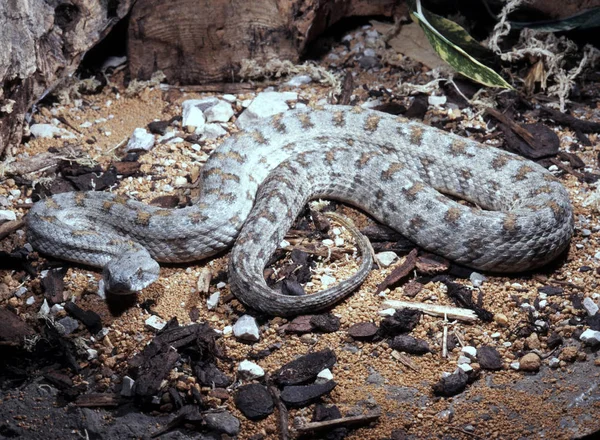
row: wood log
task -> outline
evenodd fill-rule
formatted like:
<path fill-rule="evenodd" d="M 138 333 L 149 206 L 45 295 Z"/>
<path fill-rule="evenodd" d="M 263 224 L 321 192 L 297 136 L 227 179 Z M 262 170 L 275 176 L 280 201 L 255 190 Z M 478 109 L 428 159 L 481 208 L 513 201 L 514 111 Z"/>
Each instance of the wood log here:
<path fill-rule="evenodd" d="M 242 1 L 216 0 L 199 2 L 195 0 L 138 0 L 133 7 L 130 19 L 128 53 L 131 78 L 148 79 L 157 70 L 162 70 L 169 83 L 198 84 L 239 80 L 238 73 L 242 60 L 251 59 L 263 64 L 272 59 L 288 60 L 297 63 L 309 43 L 331 26 L 347 16 L 392 16 L 407 6 L 403 0 L 264 0 Z"/>
<path fill-rule="evenodd" d="M 1 0 L 0 5 L 0 87 L 0 156 L 14 154 L 12 147 L 18 146 L 21 140 L 24 120 L 31 106 L 50 92 L 65 78 L 71 75 L 77 68 L 85 53 L 108 33 L 114 24 L 129 12 L 133 0 L 122 0 L 115 2 L 100 0 L 41 1 L 37 0 Z"/>

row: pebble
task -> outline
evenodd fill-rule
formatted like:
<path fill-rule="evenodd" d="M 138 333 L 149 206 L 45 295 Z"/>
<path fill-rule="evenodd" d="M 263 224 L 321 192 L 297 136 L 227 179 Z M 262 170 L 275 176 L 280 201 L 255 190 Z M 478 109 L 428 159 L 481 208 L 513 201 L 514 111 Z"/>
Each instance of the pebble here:
<path fill-rule="evenodd" d="M 250 128 L 254 126 L 258 120 L 272 116 L 290 109 L 286 101 L 295 101 L 298 97 L 297 93 L 291 92 L 261 92 L 241 114 L 236 121 L 237 127 L 241 129 Z"/>
<path fill-rule="evenodd" d="M 479 273 L 475 272 L 472 272 L 470 276 L 470 280 L 473 286 L 476 287 L 480 287 L 487 278 L 483 275 Z"/>
<path fill-rule="evenodd" d="M 537 354 L 533 353 L 528 353 L 522 357 L 519 361 L 519 369 L 523 371 L 537 372 L 540 368 L 541 364 L 541 358 Z"/>
<path fill-rule="evenodd" d="M 462 346 L 461 352 L 468 356 L 472 359 L 475 359 L 477 355 L 477 350 L 475 347 L 471 346 L 464 346 L 463 348 Z"/>
<path fill-rule="evenodd" d="M 517 371 L 520 369 L 520 362 L 516 361 L 509 364 L 510 368 Z"/>
<path fill-rule="evenodd" d="M 38 315 L 41 316 L 47 316 L 50 312 L 50 308 L 48 303 L 46 299 L 45 298 L 38 312 Z"/>
<path fill-rule="evenodd" d="M 201 100 L 189 100 L 183 102 L 182 125 L 184 127 L 195 127 L 195 132 L 199 134 L 203 133 L 206 123 L 206 119 L 202 110 L 196 105 L 198 101 L 203 101 Z"/>
<path fill-rule="evenodd" d="M 586 344 L 592 346 L 600 345 L 600 331 L 593 330 L 591 329 L 586 329 L 580 336 L 580 340 Z"/>
<path fill-rule="evenodd" d="M 312 78 L 308 75 L 296 75 L 286 82 L 284 85 L 292 87 L 297 87 L 303 85 L 308 84 L 312 82 Z"/>
<path fill-rule="evenodd" d="M 586 309 L 588 316 L 593 316 L 598 312 L 599 308 L 597 304 L 589 297 L 585 297 L 583 301 L 583 307 Z"/>
<path fill-rule="evenodd" d="M 381 252 L 377 254 L 376 255 L 377 260 L 381 266 L 385 267 L 389 267 L 398 257 L 396 253 L 392 251 L 384 251 L 386 252 Z"/>
<path fill-rule="evenodd" d="M 227 132 L 221 125 L 214 123 L 210 123 L 205 125 L 204 132 L 204 136 L 208 139 L 215 139 L 227 134 Z"/>
<path fill-rule="evenodd" d="M 10 210 L 0 210 L 0 224 L 9 221 L 14 221 L 16 220 L 16 216 L 14 212 Z"/>
<path fill-rule="evenodd" d="M 79 322 L 71 317 L 67 316 L 59 320 L 58 323 L 62 328 L 62 330 L 59 326 L 59 332 L 63 335 L 68 335 L 75 331 L 79 326 Z"/>
<path fill-rule="evenodd" d="M 207 309 L 212 310 L 216 309 L 219 303 L 220 297 L 220 291 L 215 291 L 217 292 L 212 293 L 207 300 Z"/>
<path fill-rule="evenodd" d="M 494 321 L 498 324 L 502 326 L 504 326 L 508 325 L 508 319 L 505 315 L 501 313 L 498 313 L 494 315 Z"/>
<path fill-rule="evenodd" d="M 151 315 L 150 317 L 145 320 L 145 325 L 152 330 L 159 331 L 163 329 L 167 323 L 168 322 L 158 316 L 154 315 Z"/>
<path fill-rule="evenodd" d="M 230 104 L 227 102 L 219 100 L 216 104 L 210 107 L 204 111 L 204 114 L 208 123 L 215 122 L 227 122 L 231 119 L 234 114 L 233 110 Z"/>
<path fill-rule="evenodd" d="M 130 377 L 126 375 L 127 376 L 124 376 L 122 381 L 121 396 L 128 397 L 132 397 L 134 393 L 133 394 L 133 389 L 135 382 L 135 380 Z"/>
<path fill-rule="evenodd" d="M 317 382 L 320 383 L 326 382 L 332 380 L 333 380 L 333 375 L 330 369 L 328 368 L 327 368 L 323 370 L 317 375 Z"/>
<path fill-rule="evenodd" d="M 235 437 L 239 434 L 240 428 L 240 421 L 228 411 L 224 410 L 220 410 L 220 411 L 204 413 L 203 415 L 203 419 L 209 429 L 225 434 L 231 437 Z"/>
<path fill-rule="evenodd" d="M 325 239 L 321 241 L 323 245 L 328 247 L 332 247 L 335 243 L 333 240 L 329 239 Z"/>
<path fill-rule="evenodd" d="M 51 124 L 34 124 L 30 126 L 30 132 L 34 137 L 39 138 L 53 138 L 56 136 L 66 139 L 76 138 L 76 136 L 72 133 L 59 127 L 55 126 Z"/>
<path fill-rule="evenodd" d="M 552 357 L 551 359 L 550 357 L 548 364 L 550 368 L 558 368 L 560 365 L 560 359 L 556 357 Z"/>
<path fill-rule="evenodd" d="M 186 178 L 182 176 L 177 176 L 174 181 L 175 186 L 177 187 L 181 187 L 185 185 L 187 185 L 188 182 Z"/>
<path fill-rule="evenodd" d="M 248 360 L 244 360 L 239 364 L 237 369 L 238 373 L 243 379 L 247 380 L 251 380 L 263 377 L 265 373 L 262 367 Z"/>
<path fill-rule="evenodd" d="M 471 359 L 469 357 L 465 356 L 459 356 L 457 363 L 458 365 L 465 364 L 469 364 L 471 363 Z"/>
<path fill-rule="evenodd" d="M 235 337 L 239 339 L 254 342 L 260 340 L 260 335 L 258 326 L 256 322 L 255 318 L 249 315 L 242 315 L 236 322 L 233 327 L 233 332 Z"/>
<path fill-rule="evenodd" d="M 20 298 L 21 297 L 27 292 L 27 288 L 23 286 L 22 286 L 18 288 L 14 293 L 15 296 Z"/>
<path fill-rule="evenodd" d="M 196 99 L 192 99 L 184 101 L 183 100 L 182 107 L 185 111 L 186 108 L 194 107 L 198 108 L 203 113 L 210 108 L 218 104 L 221 101 L 215 97 L 208 97 L 206 98 Z M 187 124 L 183 124 L 184 126 Z"/>
<path fill-rule="evenodd" d="M 463 364 L 458 364 L 458 368 L 459 368 L 464 372 L 468 374 L 472 373 L 474 370 L 472 366 L 471 368 L 471 365 L 467 363 L 461 363 Z"/>
<path fill-rule="evenodd" d="M 32 296 L 28 298 L 27 297 L 26 304 L 29 305 L 33 305 L 35 302 L 35 298 L 36 297 Z"/>
<path fill-rule="evenodd" d="M 62 305 L 58 304 L 55 304 L 51 307 L 50 312 L 53 316 L 58 314 L 59 313 L 64 310 L 64 307 Z"/>
<path fill-rule="evenodd" d="M 340 237 L 336 237 L 334 240 L 334 245 L 340 247 L 344 245 L 344 239 Z"/>
<path fill-rule="evenodd" d="M 337 280 L 335 277 L 325 274 L 320 277 L 321 284 L 326 288 L 336 282 Z"/>
<path fill-rule="evenodd" d="M 331 392 L 335 387 L 337 385 L 335 381 L 331 380 L 323 383 L 316 383 L 308 385 L 292 386 L 285 386 L 280 395 L 281 400 L 289 407 L 302 407 L 307 405 L 318 399 L 322 396 Z"/>
<path fill-rule="evenodd" d="M 323 350 L 303 355 L 285 364 L 276 372 L 274 376 L 277 383 L 282 386 L 297 385 L 309 382 L 315 380 L 319 373 L 326 369 L 330 369 L 337 362 L 337 358 L 334 352 L 328 348 Z"/>
<path fill-rule="evenodd" d="M 496 349 L 490 346 L 481 346 L 477 351 L 477 360 L 481 367 L 482 368 L 488 370 L 500 370 L 503 364 L 500 355 Z"/>
<path fill-rule="evenodd" d="M 234 398 L 235 405 L 242 413 L 246 417 L 251 420 L 258 420 L 263 419 L 270 415 L 274 410 L 273 400 L 265 386 L 257 383 L 240 386 Z"/>
<path fill-rule="evenodd" d="M 136 128 L 133 133 L 129 140 L 126 148 L 126 152 L 137 151 L 150 151 L 153 147 L 155 143 L 155 139 L 153 135 L 143 128 Z"/>
<path fill-rule="evenodd" d="M 223 100 L 228 102 L 231 103 L 235 103 L 237 99 L 237 98 L 235 95 L 231 94 L 226 94 L 222 96 L 222 98 Z"/>
<path fill-rule="evenodd" d="M 440 106 L 445 104 L 447 100 L 447 98 L 444 94 L 443 96 L 430 95 L 428 98 L 428 104 L 432 106 Z"/>

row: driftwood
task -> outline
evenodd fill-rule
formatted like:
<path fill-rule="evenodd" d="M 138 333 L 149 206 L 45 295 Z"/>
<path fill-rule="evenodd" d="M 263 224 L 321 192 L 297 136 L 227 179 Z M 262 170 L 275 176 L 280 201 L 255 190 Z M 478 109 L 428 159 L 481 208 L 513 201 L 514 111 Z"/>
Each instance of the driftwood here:
<path fill-rule="evenodd" d="M 411 302 L 395 300 L 387 300 L 382 304 L 386 307 L 398 309 L 404 308 L 415 309 L 434 316 L 446 316 L 450 319 L 455 319 L 470 322 L 474 322 L 478 320 L 478 317 L 474 311 L 467 309 L 450 306 L 429 304 L 417 302 Z"/>

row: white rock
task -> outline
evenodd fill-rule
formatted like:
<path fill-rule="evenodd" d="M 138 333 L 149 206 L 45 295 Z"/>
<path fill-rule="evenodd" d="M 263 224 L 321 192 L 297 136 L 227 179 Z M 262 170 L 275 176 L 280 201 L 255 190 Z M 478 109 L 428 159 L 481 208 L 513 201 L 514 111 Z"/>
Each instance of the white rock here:
<path fill-rule="evenodd" d="M 224 135 L 228 133 L 227 132 L 221 125 L 215 123 L 205 124 L 203 135 L 208 139 L 215 139 Z"/>
<path fill-rule="evenodd" d="M 30 132 L 34 137 L 39 138 L 54 138 L 55 136 L 59 136 L 63 138 L 74 138 L 76 137 L 73 133 L 51 124 L 34 124 L 30 126 Z"/>
<path fill-rule="evenodd" d="M 285 111 L 289 109 L 287 101 L 297 100 L 297 93 L 289 92 L 263 92 L 259 94 L 237 119 L 236 124 L 240 129 L 249 128 L 255 125 L 258 120 L 272 116 Z"/>
<path fill-rule="evenodd" d="M 462 363 L 464 364 L 459 364 L 458 367 L 459 368 L 465 372 L 465 373 L 469 373 L 473 372 L 473 367 L 466 363 Z"/>
<path fill-rule="evenodd" d="M 520 368 L 520 362 L 516 361 L 510 364 L 510 368 L 512 368 L 514 370 L 519 370 Z"/>
<path fill-rule="evenodd" d="M 79 322 L 71 317 L 67 316 L 57 321 L 57 328 L 59 332 L 63 335 L 68 335 L 74 332 L 79 326 Z"/>
<path fill-rule="evenodd" d="M 231 94 L 226 94 L 222 96 L 222 99 L 230 103 L 235 103 L 237 99 L 237 98 L 235 95 Z"/>
<path fill-rule="evenodd" d="M 238 373 L 242 378 L 246 380 L 250 380 L 263 377 L 265 373 L 263 369 L 259 365 L 247 360 L 243 360 L 238 366 Z"/>
<path fill-rule="evenodd" d="M 340 228 L 336 227 L 335 226 L 332 230 L 332 233 L 337 236 L 338 235 L 340 235 L 342 231 L 341 230 Z"/>
<path fill-rule="evenodd" d="M 33 305 L 35 302 L 35 297 L 33 296 L 27 298 L 26 303 L 28 305 Z"/>
<path fill-rule="evenodd" d="M 134 393 L 133 394 L 133 390 L 135 382 L 132 378 L 128 376 L 124 376 L 122 381 L 121 396 L 128 397 L 132 397 Z"/>
<path fill-rule="evenodd" d="M 501 337 L 501 333 L 499 332 L 495 332 L 490 335 L 491 338 L 496 339 L 500 338 Z"/>
<path fill-rule="evenodd" d="M 550 357 L 548 364 L 550 368 L 558 368 L 560 365 L 560 359 L 556 357 L 552 357 L 551 359 Z"/>
<path fill-rule="evenodd" d="M 337 281 L 335 277 L 325 274 L 321 276 L 320 279 L 322 286 L 326 288 Z"/>
<path fill-rule="evenodd" d="M 24 286 L 22 286 L 18 288 L 14 293 L 15 296 L 20 298 L 21 297 L 26 293 L 27 293 L 27 288 Z"/>
<path fill-rule="evenodd" d="M 225 326 L 222 331 L 224 335 L 228 335 L 232 333 L 233 329 L 234 328 L 230 325 L 226 326 Z"/>
<path fill-rule="evenodd" d="M 583 305 L 586 310 L 588 314 L 588 316 L 593 316 L 598 312 L 599 308 L 597 304 L 589 297 L 585 297 L 583 301 Z"/>
<path fill-rule="evenodd" d="M 327 382 L 331 380 L 333 380 L 333 375 L 329 368 L 326 368 L 318 373 L 317 377 L 316 382 L 320 383 Z"/>
<path fill-rule="evenodd" d="M 16 220 L 16 216 L 14 212 L 10 210 L 0 210 L 0 224 L 8 221 L 12 221 Z"/>
<path fill-rule="evenodd" d="M 196 100 L 191 100 L 183 102 L 182 126 L 185 127 L 190 126 L 195 127 L 197 133 L 202 133 L 205 127 L 206 121 L 205 116 L 203 112 L 199 107 L 192 105 L 184 105 Z"/>
<path fill-rule="evenodd" d="M 487 278 L 483 275 L 479 273 L 475 272 L 472 272 L 470 276 L 470 280 L 473 286 L 476 287 L 480 287 Z"/>
<path fill-rule="evenodd" d="M 53 315 L 55 315 L 64 310 L 64 308 L 62 305 L 58 304 L 55 304 L 51 307 L 50 312 Z"/>
<path fill-rule="evenodd" d="M 475 359 L 477 354 L 477 350 L 475 347 L 471 346 L 463 346 L 461 350 L 463 353 L 472 359 Z"/>
<path fill-rule="evenodd" d="M 312 78 L 308 75 L 297 75 L 288 80 L 285 84 L 286 86 L 297 87 L 303 85 L 308 84 L 312 82 Z"/>
<path fill-rule="evenodd" d="M 188 182 L 186 178 L 182 176 L 177 176 L 174 181 L 175 186 L 177 187 L 181 187 L 187 185 Z"/>
<path fill-rule="evenodd" d="M 98 288 L 97 292 L 98 296 L 102 299 L 106 299 L 106 295 L 105 284 L 103 279 L 100 279 L 98 283 Z"/>
<path fill-rule="evenodd" d="M 94 349 L 90 348 L 87 349 L 88 357 L 87 359 L 90 360 L 96 359 L 98 356 L 98 351 Z"/>
<path fill-rule="evenodd" d="M 344 239 L 340 237 L 336 237 L 334 240 L 334 244 L 339 247 L 343 246 L 345 241 L 344 240 Z"/>
<path fill-rule="evenodd" d="M 458 361 L 457 360 L 458 365 L 465 364 L 469 364 L 471 363 L 471 359 L 469 357 L 465 356 L 459 356 Z"/>
<path fill-rule="evenodd" d="M 381 316 L 392 316 L 395 314 L 396 310 L 397 309 L 392 308 L 388 308 L 380 311 L 379 314 Z"/>
<path fill-rule="evenodd" d="M 151 329 L 152 330 L 159 331 L 164 328 L 167 323 L 165 320 L 155 315 L 151 315 L 150 317 L 145 320 L 145 325 Z"/>
<path fill-rule="evenodd" d="M 428 101 L 429 105 L 436 106 L 440 106 L 446 103 L 447 99 L 446 95 L 441 96 L 431 95 L 428 97 Z"/>
<path fill-rule="evenodd" d="M 216 287 L 217 289 L 221 289 L 225 288 L 227 284 L 225 282 L 221 281 L 222 282 L 217 283 Z"/>
<path fill-rule="evenodd" d="M 50 312 L 50 308 L 48 303 L 46 299 L 45 298 L 38 312 L 38 315 L 44 317 L 42 316 L 47 316 Z"/>
<path fill-rule="evenodd" d="M 322 244 L 328 247 L 330 247 L 334 245 L 335 243 L 333 240 L 329 239 L 324 239 L 323 241 L 322 239 Z"/>
<path fill-rule="evenodd" d="M 233 110 L 230 104 L 224 101 L 219 100 L 218 103 L 210 107 L 204 111 L 204 113 L 207 122 L 228 122 L 234 114 Z"/>
<path fill-rule="evenodd" d="M 384 251 L 386 252 L 381 252 L 377 254 L 376 255 L 377 260 L 381 266 L 385 267 L 389 267 L 398 257 L 396 253 L 392 251 Z"/>
<path fill-rule="evenodd" d="M 239 318 L 233 327 L 233 332 L 235 337 L 242 340 L 250 341 L 254 342 L 260 339 L 259 329 L 257 324 L 255 318 L 249 315 L 244 315 Z"/>
<path fill-rule="evenodd" d="M 136 128 L 128 142 L 126 149 L 127 152 L 134 151 L 150 151 L 153 147 L 155 142 L 154 135 L 148 133 L 146 129 L 142 128 Z"/>
<path fill-rule="evenodd" d="M 599 345 L 600 343 L 600 331 L 593 330 L 591 329 L 586 329 L 580 336 L 580 340 L 588 345 L 593 346 Z"/>
<path fill-rule="evenodd" d="M 207 308 L 210 310 L 214 310 L 218 306 L 220 298 L 220 291 L 217 291 L 212 294 L 211 294 L 207 300 Z"/>

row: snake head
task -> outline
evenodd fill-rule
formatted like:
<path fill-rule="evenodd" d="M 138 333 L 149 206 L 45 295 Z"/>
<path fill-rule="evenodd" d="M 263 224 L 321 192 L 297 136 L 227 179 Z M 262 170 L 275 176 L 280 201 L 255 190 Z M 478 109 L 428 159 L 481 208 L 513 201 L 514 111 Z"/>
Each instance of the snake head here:
<path fill-rule="evenodd" d="M 160 268 L 158 264 L 145 249 L 134 249 L 126 252 L 111 259 L 103 269 L 103 277 L 105 285 L 105 289 L 110 293 L 123 295 L 135 293 L 143 289 L 158 279 Z"/>

